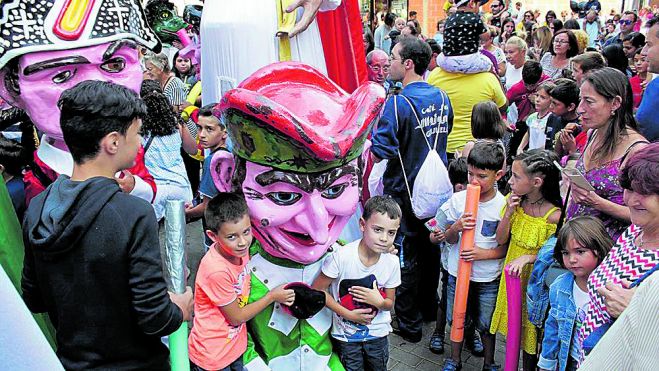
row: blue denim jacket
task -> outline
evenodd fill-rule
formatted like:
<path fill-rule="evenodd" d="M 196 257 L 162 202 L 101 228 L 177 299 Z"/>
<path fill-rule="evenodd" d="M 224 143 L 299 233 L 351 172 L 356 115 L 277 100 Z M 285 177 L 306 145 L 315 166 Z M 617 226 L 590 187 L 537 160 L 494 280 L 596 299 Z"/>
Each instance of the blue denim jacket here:
<path fill-rule="evenodd" d="M 539 358 L 538 367 L 542 369 L 565 371 L 570 352 L 570 348 L 575 328 L 576 316 L 576 307 L 573 297 L 573 291 L 574 275 L 571 273 L 565 273 L 556 279 L 549 289 L 549 296 L 550 306 L 549 315 L 545 323 L 544 335 L 542 343 L 542 351 Z"/>
<path fill-rule="evenodd" d="M 540 249 L 538 253 L 528 282 L 527 291 L 527 308 L 529 321 L 539 328 L 543 327 L 549 305 L 549 290 L 545 283 L 545 277 L 549 269 L 555 261 L 553 254 L 554 248 L 557 240 L 555 236 L 551 236 Z"/>

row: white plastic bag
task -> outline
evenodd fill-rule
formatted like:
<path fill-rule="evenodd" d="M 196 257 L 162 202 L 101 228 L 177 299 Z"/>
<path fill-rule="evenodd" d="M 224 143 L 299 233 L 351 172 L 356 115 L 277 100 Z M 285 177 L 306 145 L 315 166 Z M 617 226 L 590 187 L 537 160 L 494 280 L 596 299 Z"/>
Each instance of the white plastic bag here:
<path fill-rule="evenodd" d="M 406 97 L 401 95 L 401 96 L 410 106 L 413 112 L 429 150 L 414 181 L 413 189 L 410 189 L 406 173 L 400 152 L 398 154 L 406 186 L 414 214 L 417 218 L 422 219 L 430 218 L 435 216 L 437 211 L 443 203 L 447 201 L 452 195 L 453 188 L 449 178 L 448 171 L 436 149 L 439 133 L 436 133 L 433 147 L 429 143 L 414 107 Z M 445 103 L 443 93 L 441 106 L 440 117 L 443 116 L 443 111 Z M 396 119 L 398 124 L 398 117 L 397 102 L 395 98 L 394 104 Z"/>
<path fill-rule="evenodd" d="M 438 152 L 433 148 L 429 152 L 420 169 L 413 186 L 411 202 L 414 214 L 420 219 L 430 218 L 435 216 L 437 211 L 441 206 L 445 202 L 452 196 L 452 185 L 449 179 L 448 172 Z"/>

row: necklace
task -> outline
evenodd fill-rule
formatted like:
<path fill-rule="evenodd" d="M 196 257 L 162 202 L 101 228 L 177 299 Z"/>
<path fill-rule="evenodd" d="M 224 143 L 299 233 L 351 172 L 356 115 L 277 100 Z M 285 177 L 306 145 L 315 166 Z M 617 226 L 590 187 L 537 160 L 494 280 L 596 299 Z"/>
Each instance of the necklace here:
<path fill-rule="evenodd" d="M 527 200 L 530 204 L 535 205 L 540 204 L 541 206 L 544 202 L 544 198 L 541 196 L 538 200 L 534 201 L 531 201 L 531 200 L 527 198 Z"/>
<path fill-rule="evenodd" d="M 541 210 L 542 206 L 544 203 L 545 199 L 541 196 L 538 200 L 534 201 L 532 201 L 527 197 L 525 197 L 525 201 L 529 204 L 531 213 L 531 216 L 536 217 L 541 215 Z M 538 209 L 534 211 L 534 207 Z"/>

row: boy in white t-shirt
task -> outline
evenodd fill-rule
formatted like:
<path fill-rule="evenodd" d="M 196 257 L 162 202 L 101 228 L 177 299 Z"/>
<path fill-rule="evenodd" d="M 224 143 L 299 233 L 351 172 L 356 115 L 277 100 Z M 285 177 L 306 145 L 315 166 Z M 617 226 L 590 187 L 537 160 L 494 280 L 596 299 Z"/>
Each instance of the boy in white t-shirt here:
<path fill-rule="evenodd" d="M 320 273 L 312 287 L 326 292 L 326 304 L 334 313 L 331 334 L 334 339 L 340 359 L 346 370 L 386 370 L 388 359 L 388 334 L 392 331 L 390 310 L 394 307 L 395 289 L 401 284 L 401 274 L 398 256 L 386 253 L 392 248 L 400 223 L 402 212 L 394 200 L 385 196 L 374 196 L 366 202 L 360 224 L 360 228 L 363 234 L 362 238 L 336 250 L 333 254 L 325 259 Z"/>
<path fill-rule="evenodd" d="M 476 142 L 467 159 L 469 183 L 480 185 L 480 200 L 476 219 L 469 213 L 464 213 L 466 198 L 466 191 L 455 193 L 441 208 L 451 226 L 445 232 L 445 242 L 457 245 L 449 251 L 448 262 L 448 271 L 450 275 L 448 281 L 447 322 L 451 325 L 452 319 L 459 259 L 473 262 L 468 297 L 467 310 L 481 336 L 484 349 L 484 363 L 483 370 L 498 370 L 499 366 L 494 363 L 495 335 L 489 333 L 491 320 L 496 303 L 500 274 L 506 252 L 505 246 L 499 246 L 496 240 L 496 230 L 501 217 L 501 211 L 506 203 L 504 196 L 496 189 L 495 184 L 503 175 L 502 167 L 505 159 L 504 151 L 500 144 L 488 142 Z M 458 370 L 462 367 L 460 358 L 463 342 L 452 342 L 452 357 L 445 360 L 444 370 Z M 475 247 L 469 250 L 459 251 L 462 230 L 475 229 Z"/>
<path fill-rule="evenodd" d="M 445 237 L 443 231 L 450 226 L 447 223 L 446 216 L 443 211 L 439 209 L 434 219 L 436 226 L 431 231 L 429 237 L 431 243 L 436 244 L 441 248 L 441 288 L 440 299 L 438 307 L 435 329 L 429 340 L 429 350 L 436 354 L 440 354 L 444 353 L 444 345 L 446 322 L 448 280 L 450 275 L 448 271 L 448 257 L 452 249 L 460 249 L 454 244 L 449 244 L 444 242 Z M 449 178 L 453 186 L 453 193 L 461 192 L 466 189 L 468 182 L 468 178 L 467 161 L 466 157 L 458 157 L 449 163 L 448 168 Z M 467 314 L 465 321 L 465 346 L 474 355 L 478 357 L 483 357 L 483 346 L 481 341 L 475 330 L 473 322 Z"/>

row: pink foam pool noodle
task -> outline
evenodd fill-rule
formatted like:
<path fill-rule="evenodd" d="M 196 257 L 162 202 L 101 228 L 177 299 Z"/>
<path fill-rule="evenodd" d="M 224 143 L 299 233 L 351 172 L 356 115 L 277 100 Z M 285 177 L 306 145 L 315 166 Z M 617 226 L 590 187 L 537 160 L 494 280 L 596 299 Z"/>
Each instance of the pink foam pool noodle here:
<path fill-rule="evenodd" d="M 506 341 L 506 350 L 504 371 L 516 371 L 518 368 L 521 333 L 521 304 L 522 294 L 520 277 L 514 277 L 509 274 L 509 266 L 505 266 L 505 278 L 507 293 L 508 315 L 508 325 Z"/>

